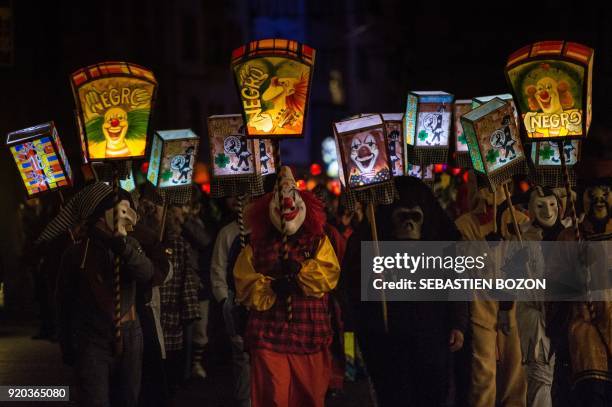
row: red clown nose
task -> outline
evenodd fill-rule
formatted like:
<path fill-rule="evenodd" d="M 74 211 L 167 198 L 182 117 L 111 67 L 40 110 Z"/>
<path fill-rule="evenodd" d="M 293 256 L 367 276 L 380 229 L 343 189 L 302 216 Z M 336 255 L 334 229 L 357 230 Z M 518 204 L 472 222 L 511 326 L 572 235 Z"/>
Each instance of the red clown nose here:
<path fill-rule="evenodd" d="M 294 207 L 294 203 L 293 199 L 289 197 L 285 197 L 283 200 L 283 207 L 289 209 L 293 208 Z"/>

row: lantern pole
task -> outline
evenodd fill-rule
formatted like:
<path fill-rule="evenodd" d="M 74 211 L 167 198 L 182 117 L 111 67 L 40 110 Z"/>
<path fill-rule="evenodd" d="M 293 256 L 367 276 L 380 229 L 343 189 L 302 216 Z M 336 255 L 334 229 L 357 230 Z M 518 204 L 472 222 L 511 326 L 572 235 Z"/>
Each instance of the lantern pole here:
<path fill-rule="evenodd" d="M 375 204 L 371 202 L 368 206 L 367 215 L 371 228 L 372 240 L 374 244 L 374 250 L 375 256 L 380 256 L 380 250 L 378 242 L 378 237 L 376 220 L 375 213 Z M 383 321 L 385 333 L 389 333 L 388 324 L 388 310 L 385 292 L 384 290 L 381 290 L 381 302 L 383 318 Z"/>
<path fill-rule="evenodd" d="M 572 222 L 575 232 L 576 241 L 581 241 L 581 236 L 579 228 L 575 204 L 571 189 L 568 170 L 565 156 L 564 151 L 563 141 L 558 141 L 558 148 L 559 154 L 563 175 L 564 187 L 565 187 L 569 205 L 571 213 Z"/>
<path fill-rule="evenodd" d="M 65 200 L 63 195 L 62 190 L 58 190 L 58 194 L 60 199 L 60 210 L 64 207 L 65 203 Z M 70 229 L 69 227 L 67 231 L 69 235 L 72 242 L 73 243 L 77 242 L 76 241 L 73 232 L 71 228 Z"/>
<path fill-rule="evenodd" d="M 497 227 L 497 194 L 495 186 L 491 186 L 491 188 L 493 192 L 493 209 L 492 207 L 493 215 L 493 221 L 494 219 L 493 226 L 493 233 L 497 233 L 498 232 Z M 486 201 L 485 203 L 485 215 L 486 213 Z"/>
<path fill-rule="evenodd" d="M 160 223 L 159 241 L 162 242 L 163 240 L 165 230 L 165 226 L 167 215 L 168 207 L 166 198 L 164 195 L 164 201 L 162 213 L 162 217 Z"/>
<path fill-rule="evenodd" d="M 280 214 L 280 220 L 282 237 L 281 246 L 281 252 L 280 252 L 282 260 L 288 260 L 288 238 L 286 230 L 286 223 L 282 213 L 283 198 L 281 192 L 281 178 L 280 169 L 277 180 L 278 202 Z M 287 322 L 292 322 L 292 298 L 290 294 L 286 299 L 287 307 Z M 282 169 L 282 164 L 281 160 L 280 155 L 278 160 L 279 164 L 278 167 Z M 280 154 L 280 140 L 279 142 L 279 152 Z"/>
<path fill-rule="evenodd" d="M 240 244 L 242 249 L 246 248 L 246 233 L 244 221 L 244 201 L 246 198 L 246 194 L 240 194 L 237 196 L 238 204 L 238 212 L 237 214 L 238 218 L 237 220 L 239 227 Z"/>
<path fill-rule="evenodd" d="M 120 257 L 115 254 L 114 259 L 113 290 L 114 302 L 114 327 L 115 349 L 115 354 L 119 356 L 122 352 L 121 320 L 121 288 Z M 118 165 L 114 162 L 112 163 L 113 175 L 112 185 L 115 204 L 117 204 L 119 200 L 119 186 Z M 113 236 L 117 230 L 117 223 L 114 215 L 114 207 L 113 210 Z"/>
<path fill-rule="evenodd" d="M 521 247 L 523 247 L 522 233 L 521 232 L 517 221 L 515 212 L 508 187 L 508 182 L 502 185 L 503 190 L 505 194 L 506 200 L 507 201 L 515 231 L 519 241 L 521 243 Z M 495 220 L 496 225 L 498 220 Z M 503 213 L 502 216 L 503 218 Z"/>

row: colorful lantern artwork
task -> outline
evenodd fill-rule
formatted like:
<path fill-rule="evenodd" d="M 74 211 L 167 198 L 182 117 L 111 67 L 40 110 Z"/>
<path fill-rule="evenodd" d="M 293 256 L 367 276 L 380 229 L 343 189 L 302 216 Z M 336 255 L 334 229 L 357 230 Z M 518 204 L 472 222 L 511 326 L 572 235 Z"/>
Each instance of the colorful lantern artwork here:
<path fill-rule="evenodd" d="M 509 57 L 505 69 L 507 81 L 513 93 L 521 115 L 522 130 L 528 140 L 549 140 L 562 141 L 566 139 L 585 139 L 591 123 L 592 113 L 592 77 L 594 50 L 578 43 L 562 41 L 544 41 L 523 47 Z"/>
<path fill-rule="evenodd" d="M 461 116 L 472 110 L 472 100 L 468 99 L 462 99 L 458 100 L 455 100 L 453 106 L 453 123 L 452 130 L 454 138 L 455 146 L 454 158 L 457 165 L 463 168 L 471 168 L 471 162 L 466 138 L 461 123 Z"/>
<path fill-rule="evenodd" d="M 131 166 L 130 166 L 127 177 L 123 180 L 119 180 L 119 186 L 126 191 L 131 193 L 135 191 L 136 189 L 136 185 L 135 180 Z"/>
<path fill-rule="evenodd" d="M 405 171 L 404 164 L 404 150 L 403 123 L 403 113 L 383 113 L 382 115 L 386 130 L 387 136 L 389 156 L 390 163 L 393 176 L 403 176 Z"/>
<path fill-rule="evenodd" d="M 412 177 L 419 178 L 425 182 L 430 183 L 435 180 L 434 168 L 435 164 L 432 164 L 422 167 L 412 164 L 408 164 L 408 175 Z M 422 168 L 425 168 L 425 173 L 422 172 Z"/>
<path fill-rule="evenodd" d="M 334 129 L 340 160 L 340 179 L 344 187 L 350 189 L 358 189 L 380 184 L 391 180 L 392 174 L 388 150 L 388 144 L 386 134 L 386 127 L 381 115 L 373 114 L 334 123 Z"/>
<path fill-rule="evenodd" d="M 266 39 L 252 42 L 233 50 L 231 66 L 241 103 L 244 121 L 246 125 L 245 132 L 249 138 L 303 138 L 315 56 L 315 50 L 307 45 L 284 39 Z"/>
<path fill-rule="evenodd" d="M 246 136 L 243 118 L 241 114 L 232 114 L 228 115 L 217 115 L 208 117 L 208 126 L 210 153 L 210 157 L 213 168 L 213 182 L 212 189 L 214 197 L 233 196 L 245 194 L 255 196 L 263 193 L 263 181 L 261 177 L 276 173 L 279 161 L 277 141 L 268 139 L 251 139 Z"/>
<path fill-rule="evenodd" d="M 43 192 L 55 190 L 70 186 L 73 181 L 73 174 L 53 121 L 9 133 L 7 137 L 6 144 L 13 156 L 29 198 L 33 197 Z"/>
<path fill-rule="evenodd" d="M 143 158 L 146 150 L 150 119 L 156 95 L 157 82 L 151 71 L 138 65 L 122 62 L 107 62 L 82 68 L 71 75 L 71 83 L 77 110 L 77 122 L 83 150 L 84 161 L 122 160 L 136 158 Z"/>
<path fill-rule="evenodd" d="M 416 164 L 420 166 L 435 163 L 444 163 L 448 161 L 448 155 L 452 113 L 453 95 L 442 91 L 413 91 L 408 94 L 404 122 L 404 133 L 406 141 L 406 162 Z"/>
<path fill-rule="evenodd" d="M 469 152 L 474 170 L 488 181 L 489 185 L 495 186 L 500 185 L 514 175 L 525 171 L 525 155 L 513 116 L 512 108 L 510 104 L 498 98 L 494 99 L 472 110 L 461 117 L 461 123 L 467 140 Z"/>
<path fill-rule="evenodd" d="M 147 178 L 155 187 L 163 189 L 175 187 L 187 186 L 190 187 L 192 182 L 194 165 L 197 157 L 199 141 L 199 137 L 189 129 L 158 131 L 154 134 L 152 144 L 148 170 L 147 174 Z"/>
<path fill-rule="evenodd" d="M 531 152 L 531 161 L 535 168 L 535 173 L 532 175 L 536 184 L 556 188 L 564 186 L 562 163 L 559 148 L 559 143 L 555 141 L 532 142 L 530 146 Z M 579 161 L 580 155 L 580 140 L 563 140 L 562 154 L 564 154 L 565 162 L 568 169 L 569 180 L 571 185 L 575 185 L 576 177 L 574 166 Z"/>

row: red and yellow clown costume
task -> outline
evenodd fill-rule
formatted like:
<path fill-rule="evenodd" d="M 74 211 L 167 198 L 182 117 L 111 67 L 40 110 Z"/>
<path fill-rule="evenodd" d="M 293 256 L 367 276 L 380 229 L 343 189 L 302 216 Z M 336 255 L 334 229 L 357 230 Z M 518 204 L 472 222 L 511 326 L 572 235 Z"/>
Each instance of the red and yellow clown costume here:
<path fill-rule="evenodd" d="M 325 219 L 322 203 L 311 193 L 298 191 L 290 169 L 284 166 L 279 173 L 281 178 L 274 193 L 267 194 L 252 204 L 248 214 L 248 220 L 252 231 L 250 242 L 241 252 L 234 267 L 237 300 L 250 309 L 245 335 L 245 345 L 251 356 L 251 395 L 253 407 L 286 406 L 323 407 L 331 370 L 329 347 L 332 341 L 332 331 L 327 293 L 335 288 L 339 278 L 340 267 L 332 245 L 323 230 Z M 281 258 L 283 243 L 283 228 L 287 237 L 286 259 Z"/>

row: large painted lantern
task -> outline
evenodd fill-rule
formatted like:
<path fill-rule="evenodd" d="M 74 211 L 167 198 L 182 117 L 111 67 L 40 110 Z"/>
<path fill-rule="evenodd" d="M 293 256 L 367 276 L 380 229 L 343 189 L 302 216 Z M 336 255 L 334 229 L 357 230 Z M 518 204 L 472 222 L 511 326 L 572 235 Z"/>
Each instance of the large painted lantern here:
<path fill-rule="evenodd" d="M 254 196 L 263 194 L 263 177 L 276 173 L 279 161 L 277 141 L 267 139 L 255 139 L 247 138 L 242 115 L 238 114 L 217 115 L 208 117 L 208 129 L 210 152 L 210 158 L 213 169 L 213 181 L 211 187 L 212 197 L 239 196 L 243 195 Z"/>
<path fill-rule="evenodd" d="M 16 164 L 28 196 L 30 198 L 47 191 L 58 190 L 71 185 L 73 181 L 73 174 L 53 121 L 8 133 L 6 143 Z"/>
<path fill-rule="evenodd" d="M 241 103 L 246 135 L 250 138 L 303 138 L 315 56 L 315 50 L 307 45 L 284 39 L 266 39 L 252 42 L 233 50 L 231 66 Z"/>
<path fill-rule="evenodd" d="M 81 140 L 85 162 L 92 161 L 121 160 L 145 157 L 150 119 L 156 95 L 157 82 L 151 71 L 138 65 L 122 62 L 106 62 L 82 68 L 71 75 L 71 84 L 76 105 L 77 123 Z"/>
<path fill-rule="evenodd" d="M 454 95 L 440 91 L 413 91 L 408 94 L 404 122 L 404 131 L 406 142 L 406 162 L 421 166 L 429 164 L 444 163 L 448 162 L 449 145 Z"/>
<path fill-rule="evenodd" d="M 190 129 L 158 131 L 154 134 L 147 175 L 147 179 L 166 196 L 170 198 L 171 203 L 184 203 L 191 195 L 191 187 L 195 162 L 197 158 L 199 142 L 199 137 Z"/>
<path fill-rule="evenodd" d="M 403 176 L 406 170 L 404 164 L 405 159 L 404 154 L 405 146 L 403 132 L 403 113 L 383 113 L 382 116 L 386 130 L 388 144 L 389 158 L 392 174 L 394 176 Z"/>
<path fill-rule="evenodd" d="M 527 140 L 538 141 L 545 140 L 554 141 L 561 141 L 569 139 L 585 139 L 591 123 L 592 111 L 592 92 L 593 49 L 577 43 L 561 41 L 545 41 L 526 46 L 511 54 L 508 59 L 505 70 L 508 83 L 516 100 L 522 123 L 522 130 Z"/>
<path fill-rule="evenodd" d="M 561 153 L 558 142 L 545 141 L 530 143 L 529 148 L 531 152 L 530 157 L 535 171 L 532 171 L 532 177 L 534 182 L 538 185 L 547 186 L 553 188 L 564 187 L 564 172 L 562 166 L 562 160 L 564 157 L 567 168 L 567 173 L 569 177 L 569 182 L 571 186 L 575 186 L 576 178 L 576 174 L 574 169 L 580 158 L 580 150 L 581 142 L 578 140 L 566 140 L 562 142 Z"/>
<path fill-rule="evenodd" d="M 498 98 L 494 99 L 472 110 L 461 117 L 461 122 L 467 141 L 473 169 L 486 180 L 488 185 L 495 187 L 502 184 L 516 174 L 525 173 L 525 155 L 513 115 L 512 109 L 510 104 Z"/>
<path fill-rule="evenodd" d="M 454 160 L 459 167 L 466 168 L 471 168 L 472 165 L 470 157 L 466 138 L 461 123 L 461 116 L 472 110 L 472 100 L 468 99 L 462 99 L 458 100 L 455 100 L 453 104 L 453 116 L 452 131 L 454 143 Z"/>
<path fill-rule="evenodd" d="M 490 101 L 495 98 L 500 99 L 509 103 L 512 109 L 517 128 L 518 129 L 520 125 L 518 112 L 516 106 L 516 104 L 511 94 L 507 93 L 503 94 L 473 97 L 472 102 L 472 109 L 482 105 Z"/>

